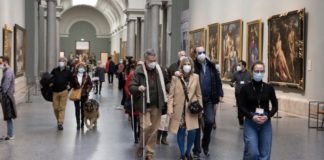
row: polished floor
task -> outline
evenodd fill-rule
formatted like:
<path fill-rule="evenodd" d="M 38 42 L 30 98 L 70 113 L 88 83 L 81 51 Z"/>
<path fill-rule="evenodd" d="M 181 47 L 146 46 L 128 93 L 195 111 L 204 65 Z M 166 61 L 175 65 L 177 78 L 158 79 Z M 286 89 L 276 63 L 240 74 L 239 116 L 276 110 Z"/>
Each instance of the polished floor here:
<path fill-rule="evenodd" d="M 116 89 L 117 81 L 115 80 L 115 85 L 103 84 L 103 92 L 101 96 L 90 96 L 100 101 L 100 118 L 98 124 L 98 128 L 94 130 L 77 131 L 74 113 L 74 105 L 69 100 L 66 110 L 65 122 L 63 131 L 57 131 L 54 115 L 52 109 L 51 103 L 44 101 L 39 94 L 31 97 L 32 103 L 23 103 L 18 105 L 18 110 L 19 116 L 15 123 L 15 141 L 0 141 L 0 160 L 130 160 L 135 159 L 136 144 L 134 146 L 131 128 L 126 115 L 120 110 L 115 109 L 120 104 L 121 93 Z M 308 129 L 306 119 L 296 117 L 282 114 L 283 119 L 272 119 L 273 131 L 272 160 L 324 160 L 324 131 L 318 131 L 314 129 Z M 230 103 L 223 103 L 218 110 L 217 123 L 217 129 L 213 131 L 211 145 L 210 149 L 211 155 L 208 159 L 215 160 L 238 160 L 242 159 L 243 149 L 242 130 L 239 129 L 236 118 L 236 109 Z M 175 160 L 179 157 L 179 153 L 176 142 L 175 135 L 170 134 L 168 138 L 170 146 L 159 145 L 156 149 L 155 159 L 160 160 Z M 0 121 L 0 136 L 5 135 L 6 129 L 4 121 Z"/>

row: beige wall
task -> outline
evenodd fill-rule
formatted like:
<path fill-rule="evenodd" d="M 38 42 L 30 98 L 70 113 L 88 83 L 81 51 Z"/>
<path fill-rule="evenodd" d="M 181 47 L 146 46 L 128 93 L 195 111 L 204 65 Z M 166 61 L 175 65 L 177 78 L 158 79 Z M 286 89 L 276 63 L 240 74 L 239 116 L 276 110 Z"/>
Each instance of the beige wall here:
<path fill-rule="evenodd" d="M 263 51 L 263 60 L 267 65 L 268 61 L 267 49 L 268 47 L 268 28 L 267 19 L 273 15 L 303 8 L 306 8 L 307 17 L 306 46 L 306 63 L 311 64 L 311 69 L 306 71 L 306 80 L 305 91 L 301 91 L 293 89 L 287 89 L 277 88 L 276 90 L 279 100 L 281 110 L 305 116 L 308 114 L 307 105 L 308 100 L 324 100 L 324 84 L 323 86 L 324 78 L 323 63 L 324 55 L 322 52 L 324 49 L 324 22 L 323 18 L 320 18 L 320 15 L 324 15 L 324 0 L 198 0 L 190 0 L 189 8 L 190 10 L 190 26 L 191 30 L 207 26 L 208 24 L 215 23 L 222 23 L 238 19 L 242 19 L 244 23 L 243 31 L 243 60 L 246 56 L 246 48 L 245 44 L 246 36 L 246 22 L 261 18 L 264 24 Z M 233 90 L 225 86 L 225 94 L 232 94 Z"/>

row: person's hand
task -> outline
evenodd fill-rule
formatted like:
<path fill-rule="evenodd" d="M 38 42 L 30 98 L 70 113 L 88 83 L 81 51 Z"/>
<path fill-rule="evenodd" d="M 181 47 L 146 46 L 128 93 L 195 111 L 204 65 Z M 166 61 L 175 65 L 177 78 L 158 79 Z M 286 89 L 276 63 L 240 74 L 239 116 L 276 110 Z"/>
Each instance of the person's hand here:
<path fill-rule="evenodd" d="M 269 118 L 265 115 L 261 116 L 260 115 L 261 124 L 265 123 L 268 119 Z"/>
<path fill-rule="evenodd" d="M 144 88 L 146 87 L 142 85 L 138 87 L 138 89 L 140 92 L 144 92 L 146 88 Z"/>
<path fill-rule="evenodd" d="M 225 102 L 223 100 L 223 97 L 219 97 L 219 102 L 221 103 Z"/>
<path fill-rule="evenodd" d="M 172 117 L 173 113 L 172 111 L 168 111 L 167 113 L 170 118 Z"/>
<path fill-rule="evenodd" d="M 180 71 L 176 71 L 174 74 L 175 76 L 180 77 L 183 75 Z"/>

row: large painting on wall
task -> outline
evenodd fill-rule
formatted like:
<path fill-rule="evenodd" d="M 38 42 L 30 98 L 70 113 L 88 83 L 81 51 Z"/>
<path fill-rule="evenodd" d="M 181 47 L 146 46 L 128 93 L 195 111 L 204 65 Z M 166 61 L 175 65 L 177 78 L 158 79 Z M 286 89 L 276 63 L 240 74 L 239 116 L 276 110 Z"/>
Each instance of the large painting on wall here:
<path fill-rule="evenodd" d="M 205 29 L 203 28 L 195 30 L 189 32 L 189 49 L 190 47 L 189 52 L 190 52 L 189 55 L 192 59 L 195 59 L 195 52 L 194 52 L 196 47 L 203 46 L 205 49 L 206 47 L 206 42 Z"/>
<path fill-rule="evenodd" d="M 14 27 L 14 67 L 15 75 L 16 77 L 23 76 L 25 72 L 25 68 L 26 50 L 26 30 L 22 27 L 16 24 Z"/>
<path fill-rule="evenodd" d="M 14 61 L 12 59 L 12 29 L 10 29 L 6 24 L 5 27 L 3 29 L 3 55 L 9 57 L 10 61 Z"/>
<path fill-rule="evenodd" d="M 220 26 L 222 26 L 221 33 L 222 34 L 221 38 L 221 42 L 222 68 L 222 74 L 223 80 L 230 80 L 232 76 L 232 74 L 236 71 L 236 67 L 238 63 L 242 58 L 242 38 L 243 24 L 242 20 L 236 20 L 230 22 L 224 23 Z"/>
<path fill-rule="evenodd" d="M 258 61 L 262 61 L 262 59 L 263 53 L 262 55 L 263 47 L 262 49 L 263 43 L 263 25 L 261 21 L 262 20 L 256 20 L 247 23 L 247 39 L 246 43 L 247 49 L 246 56 L 247 54 L 247 68 L 250 69 L 254 62 Z"/>
<path fill-rule="evenodd" d="M 219 58 L 219 33 L 220 35 L 219 26 L 221 26 L 217 23 L 209 25 L 208 26 L 208 51 L 209 55 L 208 55 L 212 61 L 214 60 L 218 60 Z"/>
<path fill-rule="evenodd" d="M 283 14 L 274 15 L 268 19 L 269 39 L 268 53 L 269 61 L 269 68 L 268 77 L 269 83 L 276 84 L 281 86 L 285 86 L 294 87 L 304 90 L 305 80 L 305 54 L 304 50 L 305 46 L 304 42 L 305 38 L 305 9 L 301 9 Z"/>

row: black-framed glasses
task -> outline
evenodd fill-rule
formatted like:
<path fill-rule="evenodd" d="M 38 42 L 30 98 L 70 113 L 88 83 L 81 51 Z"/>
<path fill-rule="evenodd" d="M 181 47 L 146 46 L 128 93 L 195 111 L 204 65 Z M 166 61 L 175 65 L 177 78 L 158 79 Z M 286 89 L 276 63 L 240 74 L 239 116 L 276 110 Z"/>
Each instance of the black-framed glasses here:
<path fill-rule="evenodd" d="M 264 73 L 266 71 L 262 70 L 255 70 L 252 72 L 257 73 Z"/>
<path fill-rule="evenodd" d="M 198 55 L 202 54 L 206 54 L 206 52 L 204 51 L 200 52 L 197 52 Z"/>

